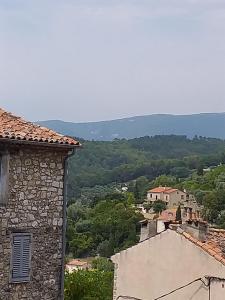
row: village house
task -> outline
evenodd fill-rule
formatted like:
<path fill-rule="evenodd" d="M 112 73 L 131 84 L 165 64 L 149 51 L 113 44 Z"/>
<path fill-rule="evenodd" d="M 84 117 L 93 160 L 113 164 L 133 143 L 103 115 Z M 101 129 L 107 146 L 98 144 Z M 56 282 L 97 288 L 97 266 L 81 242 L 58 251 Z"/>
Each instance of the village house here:
<path fill-rule="evenodd" d="M 51 130 L 33 124 L 0 109 L 0 237 L 0 300 L 59 300 L 63 299 L 64 281 L 64 267 L 66 198 L 67 162 L 68 158 L 80 144 L 75 140 L 58 134 Z"/>
<path fill-rule="evenodd" d="M 153 234 L 153 230 L 158 228 L 152 225 L 149 238 L 144 240 L 135 246 L 116 254 L 111 258 L 115 266 L 114 281 L 114 300 L 125 300 L 129 299 L 150 300 L 166 299 L 167 300 L 206 300 L 210 299 L 217 300 L 224 300 L 225 290 L 225 230 L 213 229 L 209 229 L 205 223 L 179 225 L 170 225 L 169 229 Z"/>
<path fill-rule="evenodd" d="M 66 270 L 70 273 L 71 273 L 75 271 L 82 270 L 86 270 L 91 269 L 91 264 L 84 260 L 77 259 L 73 259 L 69 261 L 66 265 Z"/>
<path fill-rule="evenodd" d="M 166 203 L 168 209 L 169 208 L 173 208 L 179 206 L 179 204 L 180 204 L 185 201 L 187 196 L 186 192 L 173 188 L 169 187 L 158 187 L 152 189 L 147 192 L 147 202 L 153 203 L 156 201 L 160 200 Z"/>

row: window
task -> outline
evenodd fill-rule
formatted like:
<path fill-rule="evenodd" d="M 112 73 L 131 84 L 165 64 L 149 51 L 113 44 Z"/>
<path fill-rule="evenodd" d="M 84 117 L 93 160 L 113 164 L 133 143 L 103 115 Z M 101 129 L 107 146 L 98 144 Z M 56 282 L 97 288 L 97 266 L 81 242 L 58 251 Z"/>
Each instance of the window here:
<path fill-rule="evenodd" d="M 31 254 L 31 238 L 32 238 L 31 234 L 27 233 L 13 233 L 12 236 L 12 244 L 11 265 L 11 282 L 19 283 L 20 282 L 26 282 L 30 281 L 30 276 Z"/>
<path fill-rule="evenodd" d="M 157 201 L 158 198 L 157 194 L 155 198 Z"/>
<path fill-rule="evenodd" d="M 152 198 L 152 194 L 150 194 L 150 198 Z"/>
<path fill-rule="evenodd" d="M 4 205 L 7 203 L 8 197 L 8 185 L 9 167 L 9 154 L 7 153 L 0 153 L 0 205 Z"/>
<path fill-rule="evenodd" d="M 184 195 L 181 195 L 181 199 L 183 200 L 184 199 Z"/>

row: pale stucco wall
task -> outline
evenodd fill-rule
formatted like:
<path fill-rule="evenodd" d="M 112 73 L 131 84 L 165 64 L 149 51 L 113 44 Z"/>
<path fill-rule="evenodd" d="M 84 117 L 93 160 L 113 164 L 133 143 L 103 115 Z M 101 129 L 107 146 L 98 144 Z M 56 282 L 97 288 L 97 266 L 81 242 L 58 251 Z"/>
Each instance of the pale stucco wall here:
<path fill-rule="evenodd" d="M 168 208 L 172 208 L 179 205 L 181 203 L 185 201 L 186 199 L 186 193 L 185 193 L 181 191 L 176 191 L 174 192 L 169 194 L 165 194 L 164 196 L 164 200 L 166 200 L 166 195 L 168 195 Z M 183 196 L 183 199 L 180 197 Z"/>
<path fill-rule="evenodd" d="M 168 208 L 172 208 L 177 206 L 182 202 L 186 201 L 186 193 L 185 193 L 181 191 L 174 191 L 176 192 L 166 194 L 166 193 L 150 193 L 150 191 L 147 195 L 147 200 L 149 201 L 153 201 L 160 200 L 168 202 Z M 152 194 L 152 198 L 151 198 L 150 194 L 151 195 Z M 180 197 L 183 196 L 183 199 Z"/>
<path fill-rule="evenodd" d="M 225 278 L 225 266 L 181 235 L 171 230 L 168 230 L 160 234 L 112 257 L 113 261 L 116 265 L 114 295 L 115 300 L 121 295 L 134 297 L 145 300 L 153 300 L 158 297 L 190 282 L 200 277 L 207 275 Z M 197 282 L 163 299 L 168 300 L 209 300 L 209 289 L 201 282 Z M 211 286 L 211 299 L 216 300 L 225 300 L 225 289 L 222 282 L 213 282 Z M 127 298 L 118 298 L 121 300 Z"/>

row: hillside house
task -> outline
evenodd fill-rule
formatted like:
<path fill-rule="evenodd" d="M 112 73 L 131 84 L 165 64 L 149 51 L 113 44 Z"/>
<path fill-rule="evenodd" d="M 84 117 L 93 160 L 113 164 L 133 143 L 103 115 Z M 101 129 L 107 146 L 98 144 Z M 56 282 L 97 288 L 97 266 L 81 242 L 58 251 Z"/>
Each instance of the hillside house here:
<path fill-rule="evenodd" d="M 164 299 L 169 300 L 206 300 L 210 299 L 217 300 L 223 300 L 225 293 L 225 230 L 213 229 L 209 230 L 205 224 L 199 224 L 198 227 L 186 225 L 182 228 L 177 225 L 160 233 L 152 235 L 152 230 L 150 238 L 144 240 L 135 246 L 116 254 L 111 258 L 115 266 L 114 283 L 114 300 L 125 300 L 129 299 L 152 300 Z"/>
<path fill-rule="evenodd" d="M 160 200 L 166 203 L 168 209 L 169 208 L 173 208 L 179 206 L 182 202 L 186 201 L 187 193 L 174 188 L 168 187 L 158 187 L 152 189 L 147 192 L 147 201 L 151 203 L 153 203 L 156 201 Z"/>
<path fill-rule="evenodd" d="M 66 192 L 67 166 L 67 159 L 80 144 L 75 140 L 58 134 L 51 130 L 33 124 L 0 109 L 0 162 L 1 167 L 0 182 L 0 300 L 7 300 L 53 300 L 63 299 L 65 232 Z"/>
<path fill-rule="evenodd" d="M 82 270 L 86 270 L 91 269 L 91 264 L 86 261 L 78 259 L 73 259 L 69 261 L 66 265 L 66 270 L 70 273 L 74 272 L 75 271 Z"/>

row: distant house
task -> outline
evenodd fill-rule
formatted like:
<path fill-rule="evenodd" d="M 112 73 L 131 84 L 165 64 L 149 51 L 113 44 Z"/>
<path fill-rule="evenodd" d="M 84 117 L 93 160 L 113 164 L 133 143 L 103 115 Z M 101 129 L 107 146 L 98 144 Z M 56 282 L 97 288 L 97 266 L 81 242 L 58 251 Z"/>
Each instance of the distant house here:
<path fill-rule="evenodd" d="M 114 300 L 141 299 L 157 300 L 157 299 L 180 300 L 206 300 L 210 299 L 217 300 L 224 300 L 225 290 L 225 230 L 212 229 L 208 229 L 205 223 L 200 223 L 197 225 L 193 224 L 189 225 L 185 224 L 183 228 L 175 226 L 170 229 L 154 235 L 151 234 L 150 238 L 144 240 L 135 246 L 116 254 L 111 258 L 115 266 L 114 289 Z"/>
<path fill-rule="evenodd" d="M 5 300 L 13 299 L 18 300 L 27 299 L 38 300 L 63 299 L 65 232 L 66 199 L 67 161 L 68 157 L 73 154 L 74 150 L 80 146 L 79 142 L 71 138 L 63 136 L 51 130 L 33 124 L 0 109 L 0 237 L 0 299 Z"/>
<path fill-rule="evenodd" d="M 176 221 L 176 213 L 177 209 L 175 208 L 170 208 L 172 209 L 167 209 L 163 211 L 162 212 L 157 219 L 160 220 L 165 221 L 163 222 L 168 222 L 172 221 L 172 222 Z"/>
<path fill-rule="evenodd" d="M 69 261 L 66 265 L 66 270 L 70 273 L 71 273 L 75 271 L 82 270 L 87 270 L 91 268 L 91 265 L 86 261 L 81 260 L 77 259 L 73 259 Z"/>
<path fill-rule="evenodd" d="M 168 209 L 169 208 L 173 208 L 179 206 L 179 204 L 186 200 L 187 195 L 186 192 L 181 191 L 177 189 L 169 187 L 158 187 L 152 189 L 147 192 L 147 201 L 151 203 L 153 203 L 158 200 L 160 200 L 166 203 Z"/>
<path fill-rule="evenodd" d="M 199 205 L 196 200 L 189 200 L 189 198 L 187 198 L 186 201 L 183 202 L 182 209 L 182 221 L 197 220 L 197 221 L 202 219 L 202 212 L 203 206 Z"/>

